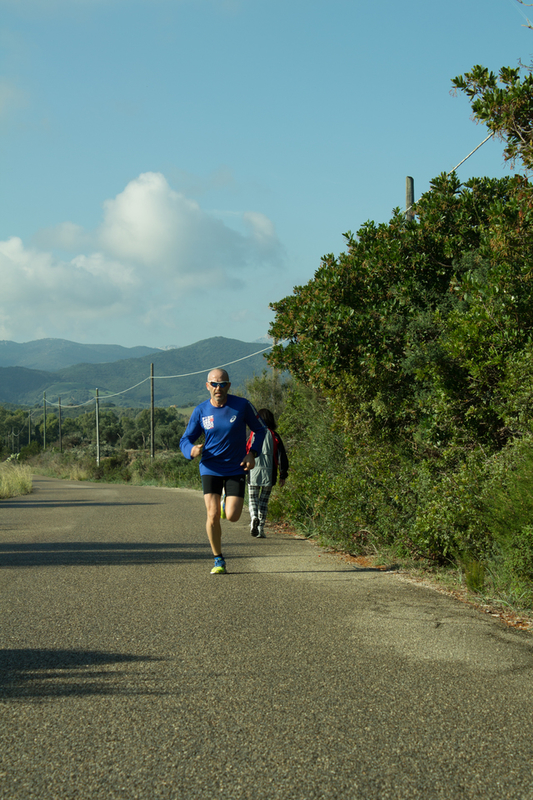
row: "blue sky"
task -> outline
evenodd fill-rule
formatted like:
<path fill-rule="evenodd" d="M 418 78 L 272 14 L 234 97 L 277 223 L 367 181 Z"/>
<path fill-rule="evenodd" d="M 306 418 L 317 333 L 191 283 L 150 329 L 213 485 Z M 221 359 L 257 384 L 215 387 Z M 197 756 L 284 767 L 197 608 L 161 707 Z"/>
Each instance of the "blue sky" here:
<path fill-rule="evenodd" d="M 494 70 L 532 60 L 533 32 L 524 27 L 526 8 L 511 0 L 449 0 L 445 3 L 337 0 L 0 0 L 0 338 L 19 342 L 48 337 L 122 345 L 183 346 L 214 335 L 253 341 L 266 335 L 272 315 L 268 305 L 312 278 L 322 255 L 344 249 L 343 231 L 358 229 L 366 220 L 388 221 L 395 206 L 405 206 L 405 176 L 414 176 L 416 197 L 428 189 L 431 178 L 454 167 L 486 136 L 486 129 L 473 123 L 466 98 L 450 94 L 452 78 L 479 63 Z M 500 142 L 489 141 L 458 170 L 459 177 L 508 175 Z"/>

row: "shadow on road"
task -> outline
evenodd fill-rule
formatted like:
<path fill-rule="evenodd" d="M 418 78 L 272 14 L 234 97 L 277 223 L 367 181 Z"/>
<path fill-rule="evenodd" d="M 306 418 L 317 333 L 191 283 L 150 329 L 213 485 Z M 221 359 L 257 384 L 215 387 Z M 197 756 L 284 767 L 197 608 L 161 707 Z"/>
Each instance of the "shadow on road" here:
<path fill-rule="evenodd" d="M 66 566 L 139 565 L 169 563 L 175 563 L 205 558 L 207 544 L 188 544 L 128 543 L 54 542 L 56 543 L 0 543 L 0 568 L 55 566 Z"/>
<path fill-rule="evenodd" d="M 92 500 L 81 500 L 77 499 L 71 500 L 45 500 L 40 498 L 36 499 L 26 496 L 22 501 L 20 498 L 10 499 L 1 499 L 1 508 L 25 508 L 23 509 L 31 508 L 32 510 L 38 508 L 44 509 L 82 507 L 102 507 L 125 506 L 129 507 L 140 506 L 147 506 L 160 505 L 156 502 L 117 502 L 106 500 L 99 502 Z"/>
<path fill-rule="evenodd" d="M 0 653 L 0 699 L 36 698 L 68 696 L 160 694 L 143 686 L 138 672 L 130 678 L 127 672 L 114 667 L 120 664 L 161 660 L 146 656 L 96 651 L 37 649 L 2 649 Z"/>

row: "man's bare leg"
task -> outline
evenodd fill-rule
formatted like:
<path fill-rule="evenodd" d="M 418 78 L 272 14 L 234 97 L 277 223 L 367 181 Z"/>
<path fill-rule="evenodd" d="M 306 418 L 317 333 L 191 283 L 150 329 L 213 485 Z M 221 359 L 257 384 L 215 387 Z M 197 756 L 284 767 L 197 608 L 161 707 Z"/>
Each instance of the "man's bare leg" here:
<path fill-rule="evenodd" d="M 225 508 L 226 518 L 231 522 L 235 522 L 239 520 L 241 516 L 243 509 L 244 499 L 239 497 L 233 496 L 227 496 L 226 499 Z"/>
<path fill-rule="evenodd" d="M 220 515 L 221 509 L 221 498 L 219 494 L 204 494 L 204 500 L 207 512 L 206 531 L 211 547 L 213 555 L 217 556 L 221 554 L 221 534 L 222 536 Z M 231 496 L 226 498 L 226 518 L 231 522 L 235 522 L 239 520 L 243 509 L 244 499 L 239 497 Z"/>
<path fill-rule="evenodd" d="M 221 553 L 221 525 L 220 521 L 221 499 L 220 495 L 211 493 L 203 495 L 207 513 L 206 530 L 211 547 L 213 555 L 218 557 Z"/>

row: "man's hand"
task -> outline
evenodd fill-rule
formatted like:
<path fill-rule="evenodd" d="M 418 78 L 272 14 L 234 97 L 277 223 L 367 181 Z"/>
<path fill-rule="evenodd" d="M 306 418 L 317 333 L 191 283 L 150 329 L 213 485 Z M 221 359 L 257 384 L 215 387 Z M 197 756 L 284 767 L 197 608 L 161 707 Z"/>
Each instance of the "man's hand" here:
<path fill-rule="evenodd" d="M 191 450 L 191 458 L 195 458 L 201 456 L 204 447 L 204 443 L 199 445 L 194 445 Z"/>
<path fill-rule="evenodd" d="M 255 467 L 255 460 L 254 456 L 250 453 L 248 453 L 240 464 L 243 468 L 245 472 L 251 470 Z"/>

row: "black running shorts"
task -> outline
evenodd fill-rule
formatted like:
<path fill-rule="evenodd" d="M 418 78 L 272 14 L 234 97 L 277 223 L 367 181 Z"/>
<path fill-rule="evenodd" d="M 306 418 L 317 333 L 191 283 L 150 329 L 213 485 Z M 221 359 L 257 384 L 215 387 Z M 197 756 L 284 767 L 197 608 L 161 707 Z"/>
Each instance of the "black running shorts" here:
<path fill-rule="evenodd" d="M 202 475 L 203 494 L 216 494 L 221 495 L 224 488 L 227 497 L 231 496 L 245 498 L 246 479 L 246 475 L 228 476 L 224 476 Z"/>

